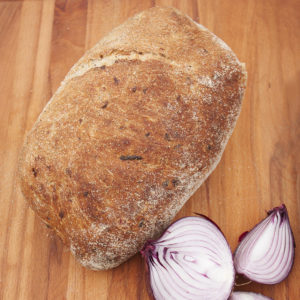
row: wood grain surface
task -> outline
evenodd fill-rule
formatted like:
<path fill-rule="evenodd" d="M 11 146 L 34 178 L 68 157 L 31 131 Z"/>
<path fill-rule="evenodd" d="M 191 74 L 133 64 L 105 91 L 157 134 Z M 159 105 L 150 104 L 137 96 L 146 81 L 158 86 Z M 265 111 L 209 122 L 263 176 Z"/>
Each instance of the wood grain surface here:
<path fill-rule="evenodd" d="M 300 179 L 299 175 L 300 167 L 300 0 L 253 0 L 225 1 L 209 0 L 187 1 L 123 0 L 113 1 L 105 0 L 35 1 L 0 1 L 0 299 L 10 300 L 14 299 L 35 300 L 86 299 L 148 299 L 144 265 L 141 256 L 137 255 L 116 269 L 98 272 L 87 270 L 79 265 L 57 237 L 53 236 L 28 207 L 15 184 L 15 174 L 18 154 L 25 135 L 69 69 L 82 54 L 113 28 L 137 12 L 155 5 L 166 5 L 176 7 L 207 27 L 230 45 L 241 61 L 246 62 L 248 74 L 248 85 L 242 111 L 233 135 L 217 168 L 179 213 L 178 217 L 193 215 L 193 211 L 206 214 L 221 227 L 234 251 L 239 235 L 252 227 L 264 217 L 267 210 L 284 202 L 288 208 L 297 244 L 300 245 Z M 300 269 L 299 249 L 296 248 L 296 259 L 291 275 L 283 282 L 274 286 L 265 286 L 253 283 L 235 289 L 259 292 L 276 300 L 300 299 L 299 285 Z"/>

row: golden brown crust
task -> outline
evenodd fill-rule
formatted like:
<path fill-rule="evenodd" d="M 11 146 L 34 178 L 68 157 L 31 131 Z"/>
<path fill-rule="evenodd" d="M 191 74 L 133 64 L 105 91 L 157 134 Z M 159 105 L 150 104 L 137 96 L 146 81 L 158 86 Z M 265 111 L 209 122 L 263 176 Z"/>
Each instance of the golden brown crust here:
<path fill-rule="evenodd" d="M 245 86 L 245 72 L 233 52 L 214 35 L 174 9 L 168 8 L 153 8 L 137 15 L 114 30 L 81 58 L 71 70 L 62 84 L 42 113 L 26 140 L 20 159 L 19 173 L 22 192 L 32 207 L 42 219 L 54 229 L 83 265 L 95 269 L 105 269 L 117 266 L 138 251 L 147 239 L 159 234 L 169 223 L 182 206 L 214 168 L 218 162 L 237 119 Z"/>

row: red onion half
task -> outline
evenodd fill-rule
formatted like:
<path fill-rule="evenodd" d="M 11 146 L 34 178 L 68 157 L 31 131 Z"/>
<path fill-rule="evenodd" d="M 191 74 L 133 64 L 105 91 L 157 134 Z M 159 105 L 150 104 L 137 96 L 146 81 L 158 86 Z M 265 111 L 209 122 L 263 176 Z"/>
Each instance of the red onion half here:
<path fill-rule="evenodd" d="M 292 231 L 290 225 L 287 210 L 284 204 L 273 209 L 268 212 L 268 216 L 258 224 L 249 232 L 244 236 L 234 254 L 234 265 L 237 273 L 244 275 L 251 280 L 261 283 L 268 284 L 275 284 L 280 282 L 287 277 L 292 267 L 294 258 L 294 251 L 295 245 Z"/>
<path fill-rule="evenodd" d="M 233 292 L 228 300 L 271 300 L 271 298 L 264 296 L 260 294 L 249 292 Z"/>
<path fill-rule="evenodd" d="M 215 224 L 204 216 L 190 217 L 183 218 L 173 223 L 157 241 L 148 241 L 145 245 L 141 252 L 148 264 L 151 289 L 156 300 L 185 299 L 191 300 L 196 299 L 217 300 L 228 299 L 232 289 L 235 274 L 233 264 L 232 255 L 227 242 L 222 233 Z"/>

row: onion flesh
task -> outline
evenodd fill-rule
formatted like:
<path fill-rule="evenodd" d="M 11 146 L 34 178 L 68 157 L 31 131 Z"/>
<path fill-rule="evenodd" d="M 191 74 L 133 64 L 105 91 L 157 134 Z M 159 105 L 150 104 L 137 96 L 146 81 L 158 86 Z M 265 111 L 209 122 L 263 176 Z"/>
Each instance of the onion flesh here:
<path fill-rule="evenodd" d="M 260 294 L 249 292 L 233 292 L 229 298 L 228 300 L 272 300 L 271 298 L 264 296 Z"/>
<path fill-rule="evenodd" d="M 284 204 L 273 209 L 268 212 L 268 216 L 258 224 L 249 232 L 243 237 L 234 255 L 234 265 L 237 273 L 242 274 L 251 280 L 261 283 L 268 284 L 275 284 L 280 282 L 287 277 L 292 267 L 294 258 L 294 250 L 295 246 L 293 234 L 290 225 L 287 210 Z"/>
<path fill-rule="evenodd" d="M 183 218 L 173 223 L 157 241 L 148 241 L 141 252 L 147 261 L 149 272 L 151 289 L 156 300 L 194 299 L 219 300 L 228 299 L 232 289 L 235 274 L 231 252 L 227 242 L 222 233 L 215 224 L 202 215 L 198 217 L 189 217 Z"/>

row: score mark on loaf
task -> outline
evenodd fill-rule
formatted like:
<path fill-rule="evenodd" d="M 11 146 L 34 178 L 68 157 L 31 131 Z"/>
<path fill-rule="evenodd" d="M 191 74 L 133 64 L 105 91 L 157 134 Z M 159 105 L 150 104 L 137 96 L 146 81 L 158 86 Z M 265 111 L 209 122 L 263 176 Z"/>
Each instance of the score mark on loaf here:
<path fill-rule="evenodd" d="M 175 9 L 155 7 L 142 12 L 115 29 L 101 40 L 74 65 L 39 117 L 26 139 L 20 156 L 19 167 L 19 181 L 23 195 L 40 218 L 56 232 L 82 265 L 94 269 L 106 269 L 118 266 L 140 250 L 145 241 L 159 235 L 163 231 L 183 205 L 213 170 L 219 161 L 237 120 L 245 87 L 246 75 L 244 67 L 226 44 L 206 29 Z"/>

